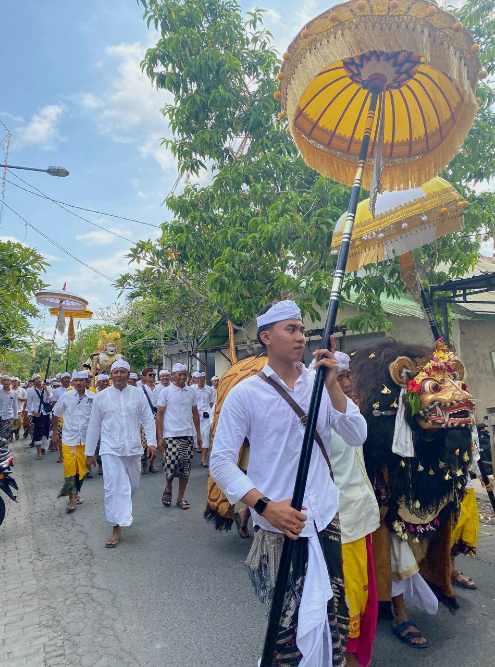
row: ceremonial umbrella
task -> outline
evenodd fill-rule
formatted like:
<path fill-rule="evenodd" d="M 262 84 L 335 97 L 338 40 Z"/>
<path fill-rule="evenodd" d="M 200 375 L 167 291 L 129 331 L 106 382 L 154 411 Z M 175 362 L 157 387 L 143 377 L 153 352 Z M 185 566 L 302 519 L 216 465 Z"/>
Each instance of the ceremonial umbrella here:
<path fill-rule="evenodd" d="M 376 263 L 399 256 L 401 276 L 410 292 L 417 300 L 421 300 L 436 341 L 440 335 L 427 295 L 421 284 L 415 266 L 412 250 L 434 241 L 444 235 L 462 230 L 464 218 L 464 210 L 468 203 L 446 180 L 436 177 L 419 187 L 403 191 L 387 192 L 377 195 L 375 217 L 371 213 L 368 199 L 361 201 L 357 207 L 346 268 L 346 272 L 356 271 L 369 263 Z M 343 214 L 336 225 L 332 239 L 332 254 L 337 254 L 342 241 L 342 229 L 347 214 Z"/>
<path fill-rule="evenodd" d="M 84 312 L 88 304 L 86 300 L 79 296 L 66 291 L 66 284 L 64 284 L 63 290 L 47 290 L 36 293 L 35 296 L 37 303 L 50 308 L 50 314 L 57 316 L 57 319 L 51 344 L 44 381 L 47 381 L 55 340 L 57 329 L 63 334 L 65 330 L 65 318 L 64 313 L 68 311 L 73 312 Z"/>
<path fill-rule="evenodd" d="M 68 365 L 70 349 L 70 343 L 75 340 L 75 336 L 74 319 L 92 319 L 93 312 L 87 308 L 82 311 L 67 309 L 64 306 L 60 312 L 59 312 L 57 308 L 50 308 L 50 315 L 60 317 L 60 313 L 61 312 L 64 318 L 70 317 L 68 332 L 68 338 L 66 360 L 66 372 L 68 369 Z"/>
<path fill-rule="evenodd" d="M 424 0 L 350 0 L 323 13 L 308 23 L 289 46 L 279 75 L 280 89 L 275 94 L 288 118 L 288 129 L 307 164 L 323 174 L 352 187 L 323 334 L 323 345 L 328 345 L 335 323 L 361 184 L 371 188 L 371 209 L 381 182 L 390 190 L 415 187 L 436 176 L 457 152 L 473 121 L 477 108 L 474 90 L 480 71 L 477 46 L 469 32 L 454 17 Z M 320 367 L 316 375 L 291 505 L 300 511 L 302 506 L 325 375 L 324 367 Z M 262 659 L 262 667 L 271 667 L 293 550 L 293 541 L 285 538 Z M 374 170 L 365 170 L 368 154 Z"/>

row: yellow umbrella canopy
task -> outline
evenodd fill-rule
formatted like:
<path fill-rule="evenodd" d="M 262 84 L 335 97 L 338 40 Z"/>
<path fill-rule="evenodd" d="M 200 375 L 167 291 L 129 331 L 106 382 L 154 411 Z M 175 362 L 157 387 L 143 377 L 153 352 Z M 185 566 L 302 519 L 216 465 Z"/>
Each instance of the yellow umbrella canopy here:
<path fill-rule="evenodd" d="M 455 188 L 442 178 L 437 177 L 419 187 L 404 191 L 386 192 L 378 195 L 376 202 L 376 214 L 373 218 L 369 208 L 369 198 L 358 203 L 346 268 L 346 272 L 355 271 L 370 263 L 377 263 L 395 256 L 404 254 L 433 241 L 444 235 L 462 230 L 464 208 L 468 204 Z M 342 230 L 347 214 L 343 214 L 337 223 L 332 240 L 332 255 L 337 253 L 342 241 Z"/>
<path fill-rule="evenodd" d="M 308 165 L 325 175 L 348 185 L 353 185 L 360 148 L 363 140 L 370 97 L 369 83 L 377 75 L 386 83 L 380 95 L 372 128 L 367 163 L 373 163 L 379 146 L 379 129 L 383 122 L 382 155 L 383 163 L 382 184 L 386 190 L 407 189 L 425 182 L 438 174 L 456 154 L 472 124 L 477 108 L 474 90 L 478 77 L 487 75 L 479 70 L 478 48 L 471 35 L 453 16 L 424 0 L 353 0 L 330 9 L 309 22 L 288 47 L 280 74 L 280 91 L 276 93 L 288 118 L 289 130 Z M 366 169 L 363 175 L 363 186 L 370 189 L 372 170 Z"/>
<path fill-rule="evenodd" d="M 86 307 L 85 310 L 72 310 L 71 308 L 67 308 L 63 307 L 62 310 L 64 317 L 68 318 L 67 317 L 79 319 L 91 319 L 93 314 L 93 313 L 90 309 Z M 50 308 L 50 315 L 55 316 L 59 315 L 59 308 Z"/>

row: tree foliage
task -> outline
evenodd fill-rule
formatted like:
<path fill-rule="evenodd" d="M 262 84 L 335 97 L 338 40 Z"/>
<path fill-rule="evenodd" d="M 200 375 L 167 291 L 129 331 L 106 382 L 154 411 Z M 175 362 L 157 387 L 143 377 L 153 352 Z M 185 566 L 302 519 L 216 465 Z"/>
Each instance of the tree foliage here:
<path fill-rule="evenodd" d="M 146 269 L 126 279 L 146 299 L 145 287 L 161 282 L 163 275 L 174 275 L 185 291 L 192 285 L 208 303 L 210 309 L 239 323 L 254 315 L 264 303 L 274 298 L 296 297 L 304 312 L 315 317 L 315 304 L 326 306 L 335 259 L 330 254 L 330 239 L 335 223 L 347 206 L 349 189 L 312 171 L 300 157 L 286 129 L 274 97 L 280 63 L 269 33 L 263 27 L 263 9 L 254 9 L 243 19 L 239 5 L 231 0 L 139 0 L 145 6 L 145 19 L 161 34 L 156 46 L 148 50 L 142 66 L 156 87 L 168 91 L 174 100 L 161 111 L 174 132 L 174 138 L 166 142 L 177 158 L 180 172 L 199 173 L 208 166 L 212 175 L 211 185 L 189 184 L 181 195 L 172 195 L 166 200 L 174 220 L 164 224 L 160 240 L 139 242 L 131 252 L 131 259 L 146 263 Z M 477 261 L 480 241 L 494 231 L 494 195 L 482 187 L 495 173 L 495 142 L 494 89 L 483 82 L 477 87 L 482 106 L 463 148 L 443 174 L 470 200 L 464 233 L 443 238 L 416 253 L 423 277 L 430 282 L 461 275 Z M 346 278 L 344 297 L 357 294 L 358 316 L 346 324 L 355 331 L 388 327 L 379 295 L 398 296 L 406 290 L 399 276 L 397 260 L 389 260 Z M 481 46 L 481 60 L 492 75 L 495 44 L 491 3 L 481 0 L 470 0 L 457 12 Z"/>
<path fill-rule="evenodd" d="M 0 315 L 0 354 L 4 354 L 8 350 L 18 350 L 26 347 L 26 338 L 32 334 L 32 329 L 29 319 L 37 316 L 39 312 L 32 300 L 35 293 L 46 286 L 40 276 L 48 265 L 41 255 L 33 249 L 20 244 L 9 241 L 0 241 L 0 298 L 1 302 Z"/>

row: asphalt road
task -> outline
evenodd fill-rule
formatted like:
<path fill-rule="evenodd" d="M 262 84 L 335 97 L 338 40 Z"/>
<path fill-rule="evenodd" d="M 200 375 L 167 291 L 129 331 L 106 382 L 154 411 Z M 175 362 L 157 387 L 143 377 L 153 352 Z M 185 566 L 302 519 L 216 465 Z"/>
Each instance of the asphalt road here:
<path fill-rule="evenodd" d="M 250 540 L 241 540 L 235 531 L 219 535 L 202 517 L 205 504 L 206 472 L 199 464 L 199 455 L 195 455 L 193 470 L 186 496 L 192 507 L 186 512 L 174 506 L 165 510 L 160 500 L 165 480 L 161 474 L 143 476 L 134 500 L 134 524 L 125 531 L 118 549 L 104 549 L 104 542 L 111 532 L 103 517 L 103 486 L 101 476 L 86 480 L 81 493 L 84 503 L 71 516 L 65 513 L 65 500 L 56 498 L 63 481 L 62 465 L 56 463 L 56 455 L 48 453 L 42 462 L 35 461 L 33 451 L 21 440 L 13 446 L 16 456 L 15 475 L 22 476 L 26 497 L 20 497 L 21 505 L 29 515 L 29 551 L 35 563 L 35 576 L 43 606 L 44 619 L 53 632 L 62 637 L 66 652 L 65 664 L 69 666 L 196 667 L 255 667 L 261 652 L 266 620 L 261 606 L 252 593 L 243 562 L 249 549 Z M 437 618 L 427 617 L 413 610 L 412 615 L 429 639 L 431 646 L 427 651 L 414 650 L 402 645 L 390 632 L 389 622 L 380 622 L 373 660 L 373 667 L 463 666 L 495 665 L 495 569 L 483 556 L 475 561 L 459 559 L 460 567 L 479 583 L 479 591 L 458 591 L 462 609 L 454 616 L 442 607 Z"/>

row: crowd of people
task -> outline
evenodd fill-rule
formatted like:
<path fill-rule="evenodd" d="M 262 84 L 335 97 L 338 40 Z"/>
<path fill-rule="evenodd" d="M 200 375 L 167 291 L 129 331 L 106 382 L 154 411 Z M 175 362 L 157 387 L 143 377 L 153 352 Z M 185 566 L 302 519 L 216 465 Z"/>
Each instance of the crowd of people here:
<path fill-rule="evenodd" d="M 441 389 L 451 385 L 450 404 L 461 400 L 470 419 L 471 398 L 459 372 L 460 362 L 440 345 L 414 368 L 388 344 L 360 358 L 374 365 L 376 387 L 361 389 L 351 373 L 351 357 L 337 350 L 332 336 L 330 348 L 317 350 L 308 369 L 301 361 L 306 344 L 300 309 L 290 300 L 268 305 L 258 317 L 258 340 L 266 355 L 259 371 L 223 392 L 214 439 L 211 435 L 219 378 L 213 377 L 207 386 L 205 372 L 190 373 L 182 362 L 161 371 L 157 382 L 153 367 L 134 373 L 125 359 L 115 359 L 108 374 L 91 375 L 86 369 L 61 374 L 44 383 L 38 374 L 22 385 L 17 378 L 2 376 L 0 446 L 24 432 L 41 462 L 47 450 L 57 452 L 64 471 L 64 483 L 59 495 L 68 497 L 67 512 L 71 514 L 82 501 L 80 494 L 84 479 L 95 471 L 103 475 L 105 516 L 113 530 L 104 547 L 116 549 L 132 520 L 132 497 L 143 475 L 158 472 L 159 451 L 166 481 L 161 501 L 165 508 L 173 505 L 173 479 L 179 479 L 174 503 L 183 511 L 191 507 L 185 496 L 195 451 L 201 452 L 201 465 L 210 469 L 211 479 L 235 513 L 239 537 L 254 539 L 246 562 L 255 593 L 267 606 L 271 604 L 284 537 L 296 542 L 278 635 L 274 638 L 276 667 L 370 666 L 380 601 L 388 600 L 394 635 L 412 649 L 428 648 L 428 640 L 409 617 L 406 602 L 435 615 L 439 599 L 449 599 L 452 584 L 473 590 L 475 583 L 454 567 L 457 553 L 475 553 L 477 534 L 477 507 L 468 477 L 477 475 L 475 429 L 444 429 L 439 447 L 453 434 L 457 439 L 443 460 L 426 464 L 437 429 L 429 430 L 427 409 L 420 413 L 424 423 L 413 435 L 408 400 L 433 382 L 432 373 L 442 374 Z M 309 405 L 318 368 L 325 367 L 324 385 L 303 505 L 299 512 L 291 502 Z M 364 460 L 363 447 L 370 437 L 370 423 L 376 441 L 389 432 L 393 455 L 386 464 L 398 463 L 393 475 L 380 464 L 378 476 L 369 474 L 371 462 Z M 420 566 L 428 560 L 431 545 L 438 572 L 430 573 L 432 582 L 448 568 L 448 588 L 436 590 Z M 396 385 L 393 391 L 379 378 L 378 359 Z M 445 565 L 438 550 L 447 544 Z M 243 465 L 243 452 L 249 451 L 249 464 Z M 429 444 L 422 455 L 421 437 Z M 251 535 L 248 521 L 251 516 L 255 536 Z"/>

